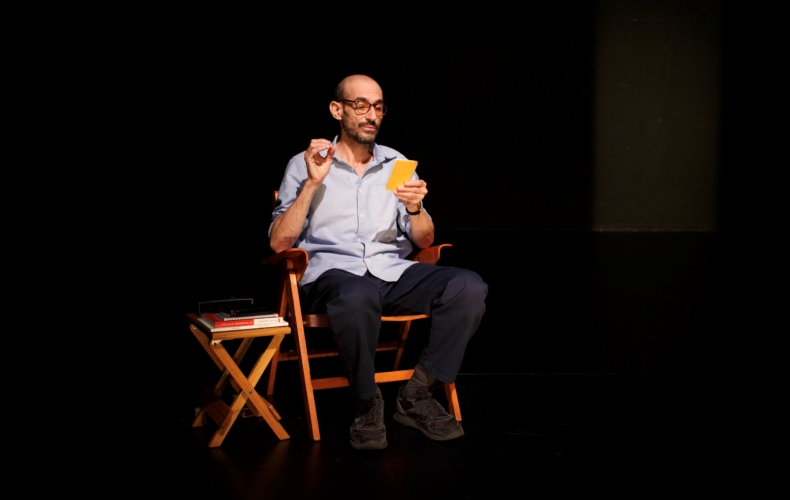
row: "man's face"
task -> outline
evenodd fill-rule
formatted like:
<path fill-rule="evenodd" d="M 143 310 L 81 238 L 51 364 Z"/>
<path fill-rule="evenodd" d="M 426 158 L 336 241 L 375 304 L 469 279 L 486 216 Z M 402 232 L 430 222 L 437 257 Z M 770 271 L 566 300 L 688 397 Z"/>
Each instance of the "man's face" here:
<path fill-rule="evenodd" d="M 346 103 L 344 112 L 341 122 L 341 126 L 348 136 L 358 143 L 368 145 L 374 142 L 380 126 L 381 119 L 375 116 L 371 117 L 367 116 L 370 112 L 365 115 L 358 115 L 354 112 L 352 103 Z"/>
<path fill-rule="evenodd" d="M 383 103 L 383 95 L 381 89 L 375 81 L 367 79 L 348 82 L 345 91 L 345 98 L 351 100 L 363 100 L 374 105 L 363 114 L 356 114 L 354 103 L 342 101 L 342 110 L 341 127 L 351 139 L 358 143 L 368 145 L 375 142 L 383 117 L 377 117 L 374 107 L 377 103 Z"/>

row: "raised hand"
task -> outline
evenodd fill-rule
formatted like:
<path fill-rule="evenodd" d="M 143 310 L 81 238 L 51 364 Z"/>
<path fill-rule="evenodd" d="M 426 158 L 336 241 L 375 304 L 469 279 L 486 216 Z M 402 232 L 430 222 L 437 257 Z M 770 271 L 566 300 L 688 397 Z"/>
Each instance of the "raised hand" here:
<path fill-rule="evenodd" d="M 324 139 L 313 139 L 306 151 L 304 156 L 307 167 L 309 181 L 315 184 L 321 184 L 329 172 L 334 154 L 335 148 L 331 141 Z M 320 151 L 327 151 L 325 156 L 320 155 Z"/>

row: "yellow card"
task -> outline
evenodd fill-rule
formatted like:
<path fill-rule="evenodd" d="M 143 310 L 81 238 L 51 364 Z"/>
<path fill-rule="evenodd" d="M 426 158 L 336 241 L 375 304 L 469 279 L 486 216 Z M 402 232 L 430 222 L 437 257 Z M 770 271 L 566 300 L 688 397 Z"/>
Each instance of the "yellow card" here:
<path fill-rule="evenodd" d="M 386 190 L 395 190 L 398 186 L 402 185 L 411 178 L 416 169 L 418 162 L 412 160 L 396 159 L 394 166 L 386 186 Z"/>

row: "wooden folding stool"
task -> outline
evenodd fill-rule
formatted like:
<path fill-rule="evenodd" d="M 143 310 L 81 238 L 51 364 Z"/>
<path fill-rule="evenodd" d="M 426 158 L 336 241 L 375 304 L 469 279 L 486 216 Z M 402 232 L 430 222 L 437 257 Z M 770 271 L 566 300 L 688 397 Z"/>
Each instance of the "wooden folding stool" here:
<path fill-rule="evenodd" d="M 200 322 L 197 315 L 191 313 L 187 315 L 190 330 L 218 367 L 223 373 L 219 381 L 213 389 L 211 401 L 205 402 L 192 424 L 195 428 L 205 424 L 208 415 L 219 427 L 209 441 L 209 447 L 216 447 L 220 446 L 236 419 L 245 407 L 254 415 L 263 418 L 281 441 L 290 437 L 279 421 L 281 417 L 270 403 L 258 393 L 255 387 L 275 354 L 279 352 L 280 345 L 285 335 L 292 332 L 288 326 L 217 332 L 212 333 L 204 324 Z M 246 354 L 253 340 L 260 337 L 271 337 L 269 344 L 256 361 L 249 375 L 245 377 L 238 365 Z M 232 358 L 222 345 L 222 341 L 241 339 L 241 343 Z M 237 392 L 236 397 L 230 406 L 220 399 L 228 384 Z"/>

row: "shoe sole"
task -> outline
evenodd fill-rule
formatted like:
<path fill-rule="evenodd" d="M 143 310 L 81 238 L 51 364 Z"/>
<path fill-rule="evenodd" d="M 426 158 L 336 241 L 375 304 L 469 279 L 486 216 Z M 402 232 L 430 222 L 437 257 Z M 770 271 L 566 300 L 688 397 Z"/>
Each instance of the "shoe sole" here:
<path fill-rule="evenodd" d="M 387 447 L 388 443 L 386 437 L 383 442 L 379 443 L 379 442 L 372 441 L 365 443 L 357 443 L 353 441 L 350 441 L 350 445 L 355 449 L 360 450 L 379 449 L 383 449 Z"/>
<path fill-rule="evenodd" d="M 395 413 L 393 417 L 395 421 L 403 425 L 417 429 L 427 437 L 433 440 L 440 441 L 450 440 L 458 438 L 464 435 L 463 429 L 459 427 L 459 432 L 445 436 L 438 435 L 431 433 L 427 430 L 417 421 L 407 416 L 400 413 Z"/>

